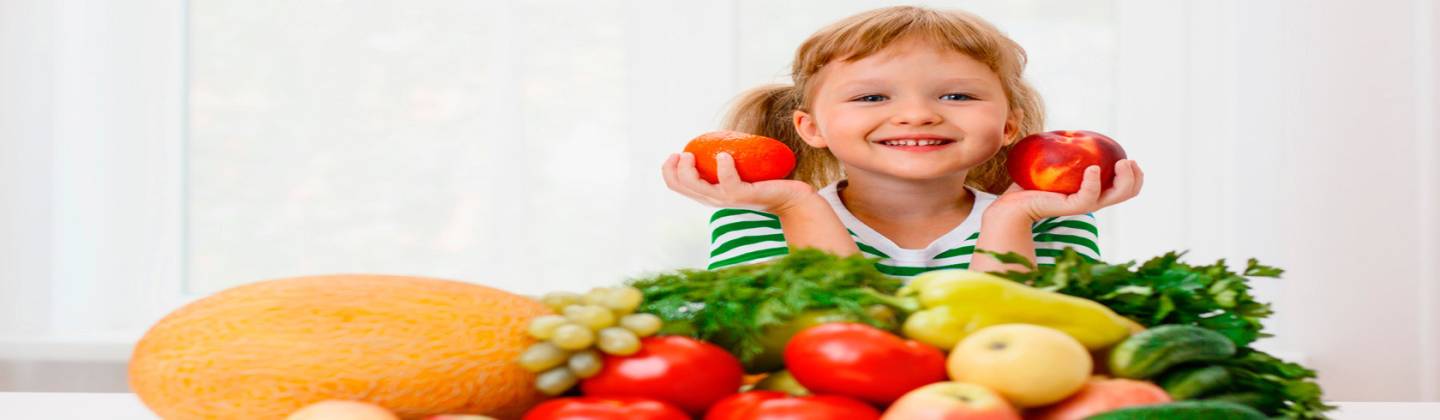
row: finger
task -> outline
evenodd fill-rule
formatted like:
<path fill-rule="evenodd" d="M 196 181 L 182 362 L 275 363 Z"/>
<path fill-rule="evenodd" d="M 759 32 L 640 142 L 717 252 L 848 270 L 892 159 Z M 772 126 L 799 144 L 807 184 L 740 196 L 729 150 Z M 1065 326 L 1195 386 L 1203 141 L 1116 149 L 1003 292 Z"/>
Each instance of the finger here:
<path fill-rule="evenodd" d="M 681 154 L 680 160 L 677 167 L 677 177 L 681 185 L 685 187 L 693 193 L 706 197 L 713 201 L 718 194 L 716 187 L 700 177 L 696 168 L 693 154 L 687 152 Z"/>
<path fill-rule="evenodd" d="M 678 167 L 682 158 L 680 154 L 672 154 L 665 162 L 662 171 L 667 186 L 673 191 L 692 199 L 708 205 L 712 205 L 713 200 L 697 193 L 693 191 L 679 180 Z"/>
<path fill-rule="evenodd" d="M 726 190 L 737 186 L 743 182 L 738 174 L 733 157 L 728 153 L 722 152 L 716 154 L 717 180 L 722 190 Z"/>
<path fill-rule="evenodd" d="M 1135 190 L 1137 194 L 1143 188 L 1144 180 L 1144 174 L 1137 162 L 1132 160 L 1131 163 L 1132 167 L 1134 170 L 1136 178 L 1136 183 Z"/>
<path fill-rule="evenodd" d="M 1135 184 L 1135 175 L 1132 162 L 1127 160 L 1120 160 L 1115 165 L 1115 176 L 1112 187 L 1102 192 L 1099 201 L 1100 206 L 1103 207 L 1119 203 L 1134 197 L 1138 191 Z"/>
<path fill-rule="evenodd" d="M 1077 211 L 1092 211 L 1099 197 L 1102 186 L 1099 179 L 1101 171 L 1099 165 L 1093 165 L 1086 168 L 1084 173 L 1080 190 L 1068 197 L 1067 200 Z"/>
<path fill-rule="evenodd" d="M 687 152 L 682 152 L 679 157 L 676 168 L 677 170 L 677 179 L 683 182 L 684 181 L 692 179 L 699 179 L 699 175 L 695 165 L 694 157 L 693 153 Z"/>
<path fill-rule="evenodd" d="M 1001 194 L 1005 193 L 1009 193 L 1010 192 L 1023 190 L 1023 186 L 1022 188 L 1018 183 L 1013 183 Z"/>
<path fill-rule="evenodd" d="M 678 185 L 678 181 L 676 173 L 676 166 L 679 161 L 679 154 L 670 154 L 661 166 L 662 177 L 665 183 L 670 189 L 675 190 Z"/>

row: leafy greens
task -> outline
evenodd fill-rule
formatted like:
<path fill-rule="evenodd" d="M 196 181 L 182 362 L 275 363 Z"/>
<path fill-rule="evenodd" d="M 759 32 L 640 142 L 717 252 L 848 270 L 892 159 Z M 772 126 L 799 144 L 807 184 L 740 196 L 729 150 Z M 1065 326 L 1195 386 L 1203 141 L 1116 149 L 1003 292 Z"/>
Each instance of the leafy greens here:
<path fill-rule="evenodd" d="M 892 296 L 902 284 L 901 280 L 881 273 L 874 266 L 875 260 L 859 256 L 839 257 L 813 249 L 802 249 L 770 262 L 732 267 L 712 271 L 700 270 L 683 270 L 630 281 L 631 285 L 642 291 L 646 299 L 638 310 L 659 315 L 666 323 L 662 333 L 685 335 L 715 343 L 726 348 L 746 363 L 764 350 L 762 340 L 768 328 L 781 325 L 809 310 L 833 309 L 856 320 L 887 330 L 897 329 L 896 320 L 877 318 L 870 309 L 874 305 L 891 306 L 898 312 L 905 311 L 903 301 Z"/>
<path fill-rule="evenodd" d="M 1262 320 L 1273 313 L 1269 304 L 1256 301 L 1250 291 L 1249 277 L 1279 278 L 1283 269 L 1262 265 L 1252 258 L 1241 273 L 1231 272 L 1223 259 L 1209 265 L 1190 265 L 1180 261 L 1184 253 L 1170 252 L 1142 263 L 1109 264 L 1089 261 L 1068 247 L 1051 265 L 1036 267 L 1025 258 L 1013 253 L 999 254 L 981 250 L 1003 262 L 1032 267 L 1028 272 L 1011 271 L 992 273 L 1033 287 L 1097 301 L 1115 311 L 1148 327 L 1167 324 L 1195 325 L 1215 331 L 1231 339 L 1240 350 L 1225 366 L 1238 378 L 1229 392 L 1274 396 L 1264 411 L 1268 414 L 1304 419 L 1325 418 L 1325 412 L 1335 408 L 1323 403 L 1321 388 L 1314 382 L 1316 372 L 1301 365 L 1284 361 L 1249 346 L 1258 339 L 1271 336 L 1264 331 Z"/>

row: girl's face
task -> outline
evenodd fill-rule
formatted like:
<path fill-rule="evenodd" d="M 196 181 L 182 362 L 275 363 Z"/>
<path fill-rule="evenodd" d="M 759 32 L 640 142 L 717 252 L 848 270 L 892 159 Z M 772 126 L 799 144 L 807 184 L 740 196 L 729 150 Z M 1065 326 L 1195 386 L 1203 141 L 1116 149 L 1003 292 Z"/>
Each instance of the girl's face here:
<path fill-rule="evenodd" d="M 852 62 L 837 60 L 828 63 L 817 75 L 810 112 L 795 111 L 794 122 L 797 130 L 810 146 L 828 148 L 844 164 L 847 176 L 872 175 L 919 181 L 965 176 L 966 172 L 992 157 L 1004 143 L 1018 116 L 1008 116 L 1008 103 L 998 77 L 988 67 L 966 55 L 913 38 L 899 41 L 868 57 Z"/>

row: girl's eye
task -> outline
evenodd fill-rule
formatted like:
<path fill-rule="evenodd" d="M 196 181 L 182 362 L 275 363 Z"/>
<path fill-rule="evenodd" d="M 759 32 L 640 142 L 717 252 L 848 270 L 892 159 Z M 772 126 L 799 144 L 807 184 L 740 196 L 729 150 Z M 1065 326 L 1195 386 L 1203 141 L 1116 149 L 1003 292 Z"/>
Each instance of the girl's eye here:
<path fill-rule="evenodd" d="M 943 100 L 954 100 L 961 101 L 974 100 L 975 98 L 967 94 L 959 93 L 954 93 L 950 94 L 944 95 L 940 98 Z"/>
<path fill-rule="evenodd" d="M 882 101 L 886 98 L 882 95 L 863 95 L 865 96 L 860 96 L 854 99 L 854 101 L 867 102 L 877 102 Z"/>

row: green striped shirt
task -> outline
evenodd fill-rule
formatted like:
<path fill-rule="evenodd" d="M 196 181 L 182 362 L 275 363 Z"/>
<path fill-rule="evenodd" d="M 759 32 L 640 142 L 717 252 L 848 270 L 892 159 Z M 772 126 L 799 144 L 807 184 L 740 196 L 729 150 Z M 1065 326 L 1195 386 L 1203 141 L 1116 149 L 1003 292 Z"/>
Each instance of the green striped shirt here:
<path fill-rule="evenodd" d="M 908 278 L 927 271 L 956 268 L 968 268 L 979 233 L 980 219 L 988 205 L 996 199 L 995 195 L 970 188 L 976 199 L 971 212 L 962 223 L 923 249 L 902 248 L 860 221 L 845 208 L 839 197 L 836 182 L 819 191 L 839 217 L 864 255 L 880 259 L 876 268 L 887 274 Z M 768 260 L 787 254 L 789 250 L 777 216 L 759 211 L 736 209 L 720 209 L 712 214 L 710 221 L 711 235 L 708 268 L 713 269 Z M 1043 219 L 1031 228 L 1036 249 L 1037 264 L 1050 265 L 1065 247 L 1075 248 L 1081 255 L 1095 260 L 1099 260 L 1098 233 L 1093 214 Z"/>

